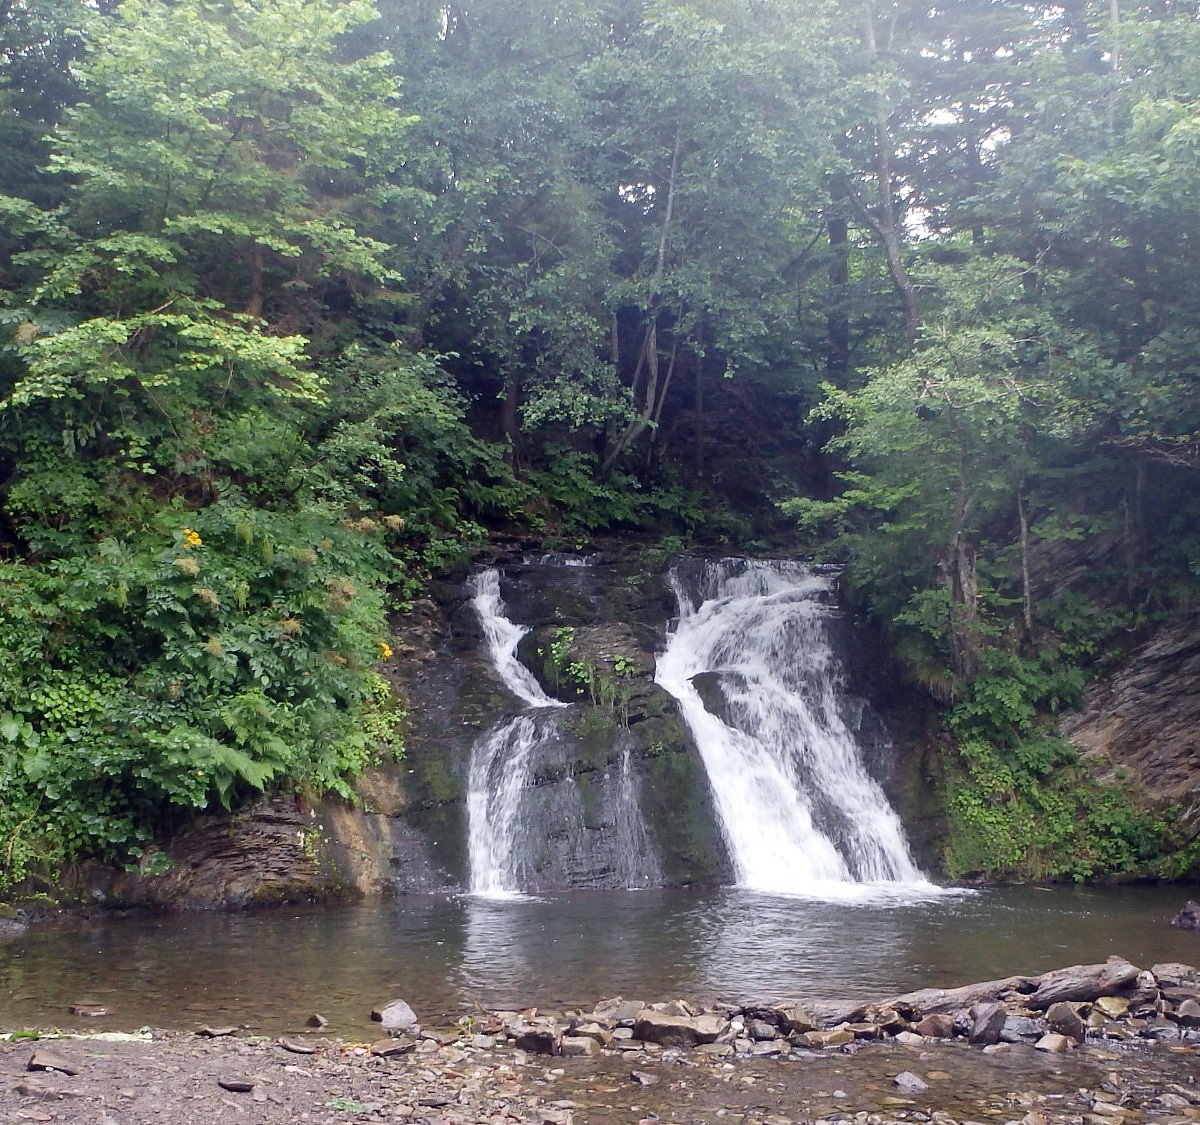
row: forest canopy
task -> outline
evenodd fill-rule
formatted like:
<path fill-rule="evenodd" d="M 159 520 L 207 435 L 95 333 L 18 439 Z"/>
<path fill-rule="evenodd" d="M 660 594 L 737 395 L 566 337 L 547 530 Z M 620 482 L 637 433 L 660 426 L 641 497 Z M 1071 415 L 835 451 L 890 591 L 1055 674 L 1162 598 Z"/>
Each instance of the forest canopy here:
<path fill-rule="evenodd" d="M 877 621 L 909 682 L 941 706 L 954 746 L 943 779 L 958 824 L 949 869 L 1017 868 L 1026 858 L 998 856 L 1015 822 L 997 818 L 989 793 L 1013 792 L 1013 817 L 1066 816 L 1077 831 L 1037 857 L 1050 874 L 1132 869 L 1171 844 L 1162 827 L 1089 788 L 1046 716 L 1078 701 L 1085 679 L 1137 631 L 1192 606 L 1200 559 L 1200 13 L 1195 0 L 948 0 L 487 0 L 2 0 L 0 13 L 0 291 L 0 888 L 84 854 L 125 861 L 199 811 L 281 785 L 351 796 L 354 775 L 397 739 L 398 704 L 383 673 L 410 598 L 496 528 L 571 545 L 614 532 L 672 545 L 816 553 L 844 562 L 853 604 Z"/>

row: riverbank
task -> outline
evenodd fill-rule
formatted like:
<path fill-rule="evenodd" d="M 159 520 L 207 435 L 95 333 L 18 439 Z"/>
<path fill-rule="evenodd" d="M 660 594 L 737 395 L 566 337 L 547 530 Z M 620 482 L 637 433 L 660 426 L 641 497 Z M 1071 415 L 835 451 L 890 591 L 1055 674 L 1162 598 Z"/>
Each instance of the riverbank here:
<path fill-rule="evenodd" d="M 1200 1118 L 1200 969 L 1164 963 L 1145 971 L 1115 956 L 1106 962 L 948 989 L 927 989 L 841 1010 L 795 1003 L 702 1009 L 681 1000 L 652 1004 L 615 997 L 583 1011 L 484 1011 L 444 1028 L 422 1028 L 411 1007 L 398 999 L 375 1010 L 381 1037 L 359 1043 L 321 1034 L 322 1016 L 312 1013 L 313 1032 L 272 1037 L 246 1035 L 243 1028 L 203 1026 L 193 1033 L 140 1031 L 61 1035 L 9 1032 L 0 1047 L 0 1107 L 5 1120 L 175 1125 L 228 1118 L 250 1122 L 398 1120 L 440 1125 L 517 1122 L 564 1125 L 626 1121 L 706 1122 L 721 1119 L 788 1125 L 797 1121 L 926 1122 L 1020 1121 L 1027 1125 L 1159 1122 L 1180 1125 Z M 85 1022 L 106 1013 L 78 1004 L 73 1016 Z"/>
<path fill-rule="evenodd" d="M 820 1121 L 878 1125 L 888 1122 L 1022 1122 L 1026 1125 L 1141 1122 L 1181 1125 L 1200 1119 L 1200 1090 L 1194 1084 L 1200 1061 L 1195 1045 L 1087 1045 L 1066 1055 L 1046 1054 L 1021 1043 L 989 1054 L 960 1042 L 930 1041 L 919 1046 L 877 1041 L 849 1054 L 844 1047 L 783 1058 L 724 1058 L 675 1048 L 555 1060 L 518 1050 L 425 1040 L 409 1054 L 387 1059 L 371 1054 L 369 1046 L 308 1037 L 306 1042 L 228 1038 L 206 1039 L 190 1033 L 157 1033 L 154 1038 L 113 1042 L 94 1038 L 0 1044 L 0 1120 L 105 1125 L 193 1125 L 198 1121 L 236 1121 L 254 1125 L 393 1120 L 431 1125 L 497 1125 L 530 1121 L 545 1125 L 591 1125 L 659 1121 L 665 1125 L 728 1121 L 776 1125 Z M 46 1053 L 76 1073 L 27 1070 L 31 1060 Z"/>

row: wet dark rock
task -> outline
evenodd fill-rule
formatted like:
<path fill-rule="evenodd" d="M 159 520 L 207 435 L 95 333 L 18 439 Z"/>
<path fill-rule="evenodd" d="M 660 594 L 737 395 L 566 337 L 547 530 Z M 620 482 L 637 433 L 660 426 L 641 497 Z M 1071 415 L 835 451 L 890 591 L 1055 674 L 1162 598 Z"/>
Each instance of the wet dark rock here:
<path fill-rule="evenodd" d="M 1200 931 L 1200 905 L 1190 899 L 1185 905 L 1172 919 L 1170 925 L 1180 929 Z"/>
<path fill-rule="evenodd" d="M 779 1038 L 779 1032 L 774 1024 L 763 1020 L 750 1020 L 746 1026 L 746 1030 L 752 1039 L 759 1041 L 771 1041 Z"/>
<path fill-rule="evenodd" d="M 647 1008 L 638 1014 L 633 1028 L 635 1038 L 665 1046 L 694 1046 L 698 1044 L 714 1042 L 727 1026 L 727 1022 L 715 1015 L 673 1015 L 668 1012 Z"/>
<path fill-rule="evenodd" d="M 1010 1043 L 1019 1042 L 1032 1042 L 1041 1036 L 1047 1030 L 1044 1022 L 1033 1017 L 1015 1014 L 1009 1014 L 1006 1019 L 1000 1037 L 1001 1041 Z"/>
<path fill-rule="evenodd" d="M 968 1036 L 970 1042 L 979 1045 L 990 1045 L 998 1043 L 1007 1018 L 1007 1012 L 1003 1004 L 997 1001 L 991 1001 L 974 1005 L 970 1010 L 971 1025 Z"/>
<path fill-rule="evenodd" d="M 322 1029 L 326 1027 L 329 1021 L 319 1013 L 314 1013 L 306 1019 L 306 1026 L 318 1029 Z"/>
<path fill-rule="evenodd" d="M 1200 1027 L 1200 1001 L 1190 997 L 1183 1000 L 1176 1009 L 1175 1016 L 1178 1022 L 1182 1025 L 1189 1028 Z"/>
<path fill-rule="evenodd" d="M 1141 1037 L 1162 1041 L 1174 1041 L 1180 1039 L 1180 1029 L 1178 1024 L 1171 1020 L 1160 1016 L 1148 1021 L 1141 1031 Z"/>
<path fill-rule="evenodd" d="M 562 1032 L 558 1025 L 550 1021 L 540 1023 L 526 1022 L 515 1025 L 513 1029 L 516 1047 L 531 1054 L 552 1055 L 559 1053 L 562 1040 Z"/>
<path fill-rule="evenodd" d="M 231 1025 L 211 1026 L 206 1025 L 197 1029 L 196 1035 L 205 1038 L 220 1038 L 233 1036 L 238 1034 L 241 1029 L 239 1027 Z"/>
<path fill-rule="evenodd" d="M 1049 1007 L 1046 1013 L 1046 1024 L 1050 1031 L 1067 1036 L 1078 1042 L 1082 1042 L 1086 1035 L 1086 1026 L 1076 1007 L 1064 1001 L 1059 1001 Z"/>

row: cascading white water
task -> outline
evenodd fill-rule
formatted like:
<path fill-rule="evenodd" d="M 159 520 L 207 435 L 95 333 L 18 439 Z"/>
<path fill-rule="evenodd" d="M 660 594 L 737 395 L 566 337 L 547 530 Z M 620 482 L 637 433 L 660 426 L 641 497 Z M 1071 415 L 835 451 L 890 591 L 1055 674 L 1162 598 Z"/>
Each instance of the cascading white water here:
<path fill-rule="evenodd" d="M 519 642 L 530 630 L 507 619 L 500 589 L 500 575 L 498 570 L 490 569 L 474 575 L 469 584 L 473 592 L 473 606 L 483 629 L 492 663 L 507 688 L 523 702 L 530 707 L 563 707 L 567 705 L 548 696 L 532 674 L 518 659 L 516 654 Z"/>
<path fill-rule="evenodd" d="M 657 665 L 656 681 L 676 699 L 700 751 L 740 886 L 760 891 L 852 898 L 863 883 L 932 889 L 912 860 L 899 819 L 876 782 L 867 774 L 857 742 L 838 709 L 842 673 L 826 634 L 830 580 L 795 563 L 723 560 L 701 564 L 694 599 L 677 567 L 670 576 L 681 616 Z M 707 707 L 695 678 L 712 672 L 722 697 L 719 715 Z"/>
<path fill-rule="evenodd" d="M 542 742 L 558 733 L 553 711 L 567 706 L 547 695 L 530 671 L 516 657 L 517 646 L 528 630 L 507 618 L 501 596 L 499 571 L 491 568 L 474 576 L 469 584 L 473 592 L 473 605 L 483 630 L 492 664 L 507 688 L 533 711 L 501 722 L 476 741 L 471 749 L 467 797 L 469 834 L 470 892 L 494 897 L 520 893 L 520 870 L 515 847 L 522 792 L 529 784 L 533 752 Z"/>

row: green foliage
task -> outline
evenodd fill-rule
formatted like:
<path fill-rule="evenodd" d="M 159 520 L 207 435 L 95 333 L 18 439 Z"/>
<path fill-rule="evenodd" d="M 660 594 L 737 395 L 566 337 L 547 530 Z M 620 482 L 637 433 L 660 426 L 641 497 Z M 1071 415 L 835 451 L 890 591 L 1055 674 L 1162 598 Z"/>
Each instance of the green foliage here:
<path fill-rule="evenodd" d="M 0 740 L 5 756 L 0 826 L 6 882 L 18 878 L 34 859 L 50 862 L 78 854 L 121 855 L 192 811 L 215 801 L 227 806 L 278 781 L 351 797 L 348 782 L 395 732 L 400 713 L 385 683 L 370 670 L 380 657 L 384 625 L 382 587 L 390 566 L 378 532 L 313 507 L 281 515 L 228 502 L 188 513 L 164 509 L 152 526 L 100 541 L 43 569 L 13 562 L 0 566 L 0 637 L 11 657 L 0 674 Z"/>

